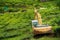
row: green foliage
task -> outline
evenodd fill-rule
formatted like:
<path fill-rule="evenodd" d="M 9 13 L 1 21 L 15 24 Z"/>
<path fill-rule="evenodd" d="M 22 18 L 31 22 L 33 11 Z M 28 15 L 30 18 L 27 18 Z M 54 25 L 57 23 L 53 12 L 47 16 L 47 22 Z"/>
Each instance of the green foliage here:
<path fill-rule="evenodd" d="M 60 8 L 60 0 L 57 0 L 57 6 L 59 6 Z"/>
<path fill-rule="evenodd" d="M 3 12 L 4 11 L 4 14 L 3 14 L 2 13 L 0 14 L 0 38 L 1 40 L 25 40 L 25 39 L 28 39 L 29 40 L 30 39 L 30 40 L 36 40 L 36 39 L 32 38 L 33 34 L 32 34 L 32 27 L 31 28 L 32 24 L 31 24 L 31 20 L 33 20 L 34 19 L 34 9 L 32 8 L 37 7 L 39 12 L 41 13 L 42 16 L 43 24 L 48 24 L 52 26 L 54 31 L 56 28 L 60 27 L 59 23 L 60 24 L 60 14 L 59 15 L 60 11 L 58 6 L 56 6 L 55 2 L 43 2 L 43 3 L 38 2 L 38 0 L 5 0 L 5 3 L 2 3 L 2 2 L 0 3 L 1 6 L 0 6 L 0 9 L 1 11 L 0 12 Z M 4 6 L 6 6 L 7 5 L 8 6 L 8 10 L 7 11 L 4 11 Z M 46 39 L 46 37 L 42 37 L 41 39 L 38 39 L 38 40 L 45 40 Z M 53 38 L 51 40 L 58 40 L 59 38 Z M 47 40 L 50 40 L 50 38 L 47 38 Z M 45 8 L 45 9 L 40 9 L 40 8 Z M 1 8 L 3 8 L 1 9 Z M 13 2 L 13 3 L 12 3 Z M 2 3 L 2 4 L 1 3 Z"/>

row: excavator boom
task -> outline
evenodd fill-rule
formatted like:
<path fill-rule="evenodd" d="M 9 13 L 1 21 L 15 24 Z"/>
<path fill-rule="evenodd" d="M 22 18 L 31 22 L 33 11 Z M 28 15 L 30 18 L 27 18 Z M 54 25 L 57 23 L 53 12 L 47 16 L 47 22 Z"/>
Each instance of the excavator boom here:
<path fill-rule="evenodd" d="M 37 11 L 36 7 L 34 11 L 35 13 L 35 20 L 38 20 L 38 24 L 41 25 L 42 25 L 42 23 L 41 14 L 37 12 Z"/>

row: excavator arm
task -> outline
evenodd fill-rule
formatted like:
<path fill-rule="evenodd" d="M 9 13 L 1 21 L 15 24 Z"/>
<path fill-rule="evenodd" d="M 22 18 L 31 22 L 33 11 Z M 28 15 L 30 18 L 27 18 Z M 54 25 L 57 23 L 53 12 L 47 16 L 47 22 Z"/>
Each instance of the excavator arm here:
<path fill-rule="evenodd" d="M 41 14 L 37 12 L 37 11 L 36 7 L 34 11 L 35 13 L 35 20 L 38 20 L 38 24 L 41 25 L 42 25 L 42 23 Z"/>

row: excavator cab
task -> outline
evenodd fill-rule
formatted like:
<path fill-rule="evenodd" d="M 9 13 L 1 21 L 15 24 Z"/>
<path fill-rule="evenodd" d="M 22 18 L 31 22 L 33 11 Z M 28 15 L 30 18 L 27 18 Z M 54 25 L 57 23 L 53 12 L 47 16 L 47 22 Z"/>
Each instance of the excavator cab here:
<path fill-rule="evenodd" d="M 35 18 L 36 19 L 32 20 L 32 26 L 33 32 L 35 35 L 40 34 L 51 33 L 52 33 L 52 27 L 48 25 L 43 25 L 42 22 L 41 14 L 37 12 L 37 9 L 34 10 L 35 14 Z"/>
<path fill-rule="evenodd" d="M 35 26 L 33 27 L 37 27 L 38 23 L 38 20 L 32 20 L 32 27 Z"/>

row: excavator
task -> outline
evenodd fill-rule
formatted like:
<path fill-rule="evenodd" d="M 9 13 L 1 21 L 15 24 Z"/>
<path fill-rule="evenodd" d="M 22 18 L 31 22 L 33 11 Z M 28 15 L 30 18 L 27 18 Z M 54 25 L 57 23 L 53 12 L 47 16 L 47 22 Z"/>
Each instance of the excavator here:
<path fill-rule="evenodd" d="M 32 25 L 33 33 L 34 35 L 41 34 L 52 33 L 52 26 L 47 25 L 43 25 L 42 22 L 41 14 L 39 13 L 38 12 L 36 8 L 34 9 L 35 17 L 34 15 L 34 20 L 32 20 Z"/>

